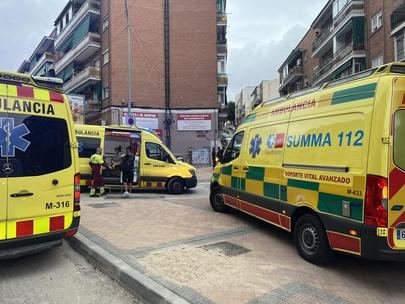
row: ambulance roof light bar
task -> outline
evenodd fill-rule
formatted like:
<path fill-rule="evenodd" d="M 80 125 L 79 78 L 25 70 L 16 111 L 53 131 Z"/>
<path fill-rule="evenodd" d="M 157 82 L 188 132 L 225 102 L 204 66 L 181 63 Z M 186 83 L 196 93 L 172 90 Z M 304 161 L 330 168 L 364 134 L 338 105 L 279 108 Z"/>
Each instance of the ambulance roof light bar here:
<path fill-rule="evenodd" d="M 63 93 L 63 81 L 57 78 L 43 77 L 33 76 L 26 74 L 17 73 L 5 72 L 0 71 L 0 83 L 6 84 L 17 85 L 29 85 L 41 88 L 53 90 Z"/>

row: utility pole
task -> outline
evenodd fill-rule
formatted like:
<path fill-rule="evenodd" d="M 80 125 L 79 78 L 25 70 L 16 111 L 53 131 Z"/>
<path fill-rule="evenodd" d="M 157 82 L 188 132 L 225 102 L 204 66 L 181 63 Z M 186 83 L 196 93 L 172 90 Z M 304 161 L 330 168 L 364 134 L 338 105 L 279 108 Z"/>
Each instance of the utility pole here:
<path fill-rule="evenodd" d="M 128 44 L 128 119 L 131 115 L 132 99 L 132 74 L 131 76 L 132 68 L 131 47 L 131 26 L 129 16 L 129 12 L 127 0 L 125 0 L 125 5 L 127 22 L 127 26 Z M 135 124 L 135 117 L 134 119 L 134 126 Z"/>

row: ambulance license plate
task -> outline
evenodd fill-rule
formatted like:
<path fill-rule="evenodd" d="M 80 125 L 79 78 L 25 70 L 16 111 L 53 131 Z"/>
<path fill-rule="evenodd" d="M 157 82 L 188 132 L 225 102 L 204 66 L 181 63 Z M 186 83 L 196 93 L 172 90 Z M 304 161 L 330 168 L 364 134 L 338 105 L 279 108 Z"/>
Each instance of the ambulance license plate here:
<path fill-rule="evenodd" d="M 405 229 L 398 229 L 396 230 L 397 234 L 397 240 L 405 240 Z"/>

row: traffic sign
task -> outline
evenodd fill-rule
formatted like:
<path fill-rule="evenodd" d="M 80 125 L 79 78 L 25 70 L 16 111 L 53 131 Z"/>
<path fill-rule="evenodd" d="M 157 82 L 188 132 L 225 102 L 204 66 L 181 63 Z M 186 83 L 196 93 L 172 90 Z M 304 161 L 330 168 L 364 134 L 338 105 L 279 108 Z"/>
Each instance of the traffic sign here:
<path fill-rule="evenodd" d="M 130 115 L 132 116 L 128 116 L 127 119 L 127 124 L 131 126 L 135 125 L 135 120 L 134 116 Z"/>

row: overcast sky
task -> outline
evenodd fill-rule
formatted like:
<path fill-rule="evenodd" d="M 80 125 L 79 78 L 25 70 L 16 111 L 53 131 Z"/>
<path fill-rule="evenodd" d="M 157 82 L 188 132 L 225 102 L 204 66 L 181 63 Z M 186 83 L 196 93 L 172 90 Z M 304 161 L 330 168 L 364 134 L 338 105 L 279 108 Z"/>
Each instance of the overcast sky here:
<path fill-rule="evenodd" d="M 278 77 L 278 69 L 292 50 L 302 38 L 327 1 L 328 0 L 286 0 L 282 1 L 274 0 L 228 0 L 227 5 L 229 30 L 228 28 L 229 54 L 228 63 L 229 83 L 228 99 L 233 100 L 236 94 L 246 85 L 257 85 L 262 80 L 270 80 Z"/>
<path fill-rule="evenodd" d="M 68 1 L 66 0 L 0 0 L 0 69 L 12 71 L 16 71 L 24 59 L 28 59 L 43 37 L 50 34 L 53 29 L 53 22 L 59 14 Z"/>
<path fill-rule="evenodd" d="M 228 71 L 229 75 L 229 99 L 233 100 L 236 93 L 245 85 L 257 85 L 261 80 L 278 78 L 277 71 L 280 65 L 300 40 L 322 8 L 328 0 L 283 0 L 227 0 L 229 19 L 229 28 L 228 33 L 229 51 Z M 34 49 L 45 35 L 49 34 L 53 28 L 53 22 L 68 0 L 0 0 L 0 10 L 1 14 L 0 23 L 0 69 L 16 71 L 21 63 L 31 55 Z"/>

